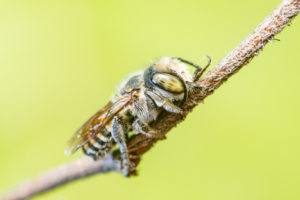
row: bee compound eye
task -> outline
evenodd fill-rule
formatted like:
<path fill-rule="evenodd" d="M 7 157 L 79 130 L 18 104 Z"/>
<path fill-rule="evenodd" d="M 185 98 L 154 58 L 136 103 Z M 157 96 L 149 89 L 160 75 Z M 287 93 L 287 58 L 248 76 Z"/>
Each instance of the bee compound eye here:
<path fill-rule="evenodd" d="M 158 73 L 153 76 L 153 80 L 154 84 L 155 84 L 159 87 L 169 92 L 174 93 L 180 93 L 184 92 L 185 88 L 185 87 L 181 79 L 173 75 L 165 73 Z"/>

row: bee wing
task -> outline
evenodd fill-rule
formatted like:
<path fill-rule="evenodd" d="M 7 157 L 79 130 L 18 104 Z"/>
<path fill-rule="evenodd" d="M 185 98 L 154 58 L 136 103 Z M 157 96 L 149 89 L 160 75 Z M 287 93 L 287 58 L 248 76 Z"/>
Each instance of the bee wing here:
<path fill-rule="evenodd" d="M 117 97 L 114 101 L 115 102 L 109 101 L 106 105 L 90 118 L 77 130 L 73 136 L 68 142 L 68 146 L 65 151 L 65 154 L 69 155 L 75 152 L 87 142 L 89 138 L 93 137 L 95 135 L 104 128 L 107 123 L 111 121 L 114 116 L 118 113 L 125 107 L 131 103 L 132 99 L 132 95 L 128 94 L 129 95 L 125 95 Z"/>

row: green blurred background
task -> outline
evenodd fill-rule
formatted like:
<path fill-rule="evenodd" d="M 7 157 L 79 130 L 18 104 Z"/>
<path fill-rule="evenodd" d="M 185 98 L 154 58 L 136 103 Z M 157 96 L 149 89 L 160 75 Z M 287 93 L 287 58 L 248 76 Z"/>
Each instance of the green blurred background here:
<path fill-rule="evenodd" d="M 198 63 L 205 63 L 205 53 L 213 57 L 213 65 L 241 41 L 278 4 L 279 0 L 226 1 L 174 0 L 170 1 L 70 0 L 20 1 L 0 0 L 0 194 L 20 181 L 33 177 L 57 165 L 80 157 L 81 153 L 69 158 L 63 154 L 66 142 L 76 129 L 92 114 L 109 100 L 117 85 L 127 74 L 143 68 L 155 58 L 165 55 L 180 56 Z M 293 24 L 276 37 L 282 41 L 272 41 L 258 57 L 221 87 L 217 92 L 194 110 L 182 124 L 170 132 L 168 139 L 158 144 L 144 156 L 139 168 L 139 176 L 127 179 L 116 173 L 101 175 L 78 181 L 35 198 L 45 200 L 110 199 L 138 200 L 167 199 L 239 200 L 268 199 L 277 200 L 286 199 L 293 200 L 300 199 L 300 127 L 299 60 L 300 44 L 300 20 L 296 19 Z"/>

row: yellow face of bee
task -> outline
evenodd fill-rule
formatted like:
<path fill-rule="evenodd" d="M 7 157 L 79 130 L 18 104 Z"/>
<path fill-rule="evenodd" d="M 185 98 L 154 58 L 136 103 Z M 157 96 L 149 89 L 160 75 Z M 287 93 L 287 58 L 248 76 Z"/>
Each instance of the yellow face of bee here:
<path fill-rule="evenodd" d="M 183 93 L 185 89 L 185 87 L 182 81 L 177 77 L 170 74 L 164 73 L 158 73 L 153 76 L 153 82 L 163 89 L 172 93 Z"/>

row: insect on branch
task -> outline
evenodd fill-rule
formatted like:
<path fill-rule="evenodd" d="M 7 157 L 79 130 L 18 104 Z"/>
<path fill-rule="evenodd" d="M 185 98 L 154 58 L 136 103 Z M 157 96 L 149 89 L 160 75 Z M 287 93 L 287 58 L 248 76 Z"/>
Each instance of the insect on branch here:
<path fill-rule="evenodd" d="M 149 138 L 142 134 L 136 135 L 129 140 L 127 144 L 129 151 L 131 161 L 138 165 L 142 155 L 146 152 L 159 140 L 165 138 L 166 133 L 183 120 L 191 110 L 213 92 L 232 75 L 253 59 L 273 37 L 284 29 L 299 12 L 300 8 L 300 0 L 284 0 L 262 23 L 258 25 L 256 29 L 243 41 L 234 49 L 218 64 L 201 78 L 197 83 L 197 88 L 189 93 L 187 100 L 183 106 L 183 115 L 173 114 L 168 115 L 153 125 L 153 128 L 158 131 L 160 138 Z M 25 199 L 78 179 L 100 173 L 105 173 L 111 171 L 120 171 L 120 162 L 118 158 L 118 154 L 113 155 L 109 155 L 102 160 L 96 162 L 86 157 L 82 158 L 71 163 L 65 164 L 41 175 L 41 176 L 28 182 L 23 183 L 1 198 L 3 200 L 8 200 Z"/>

